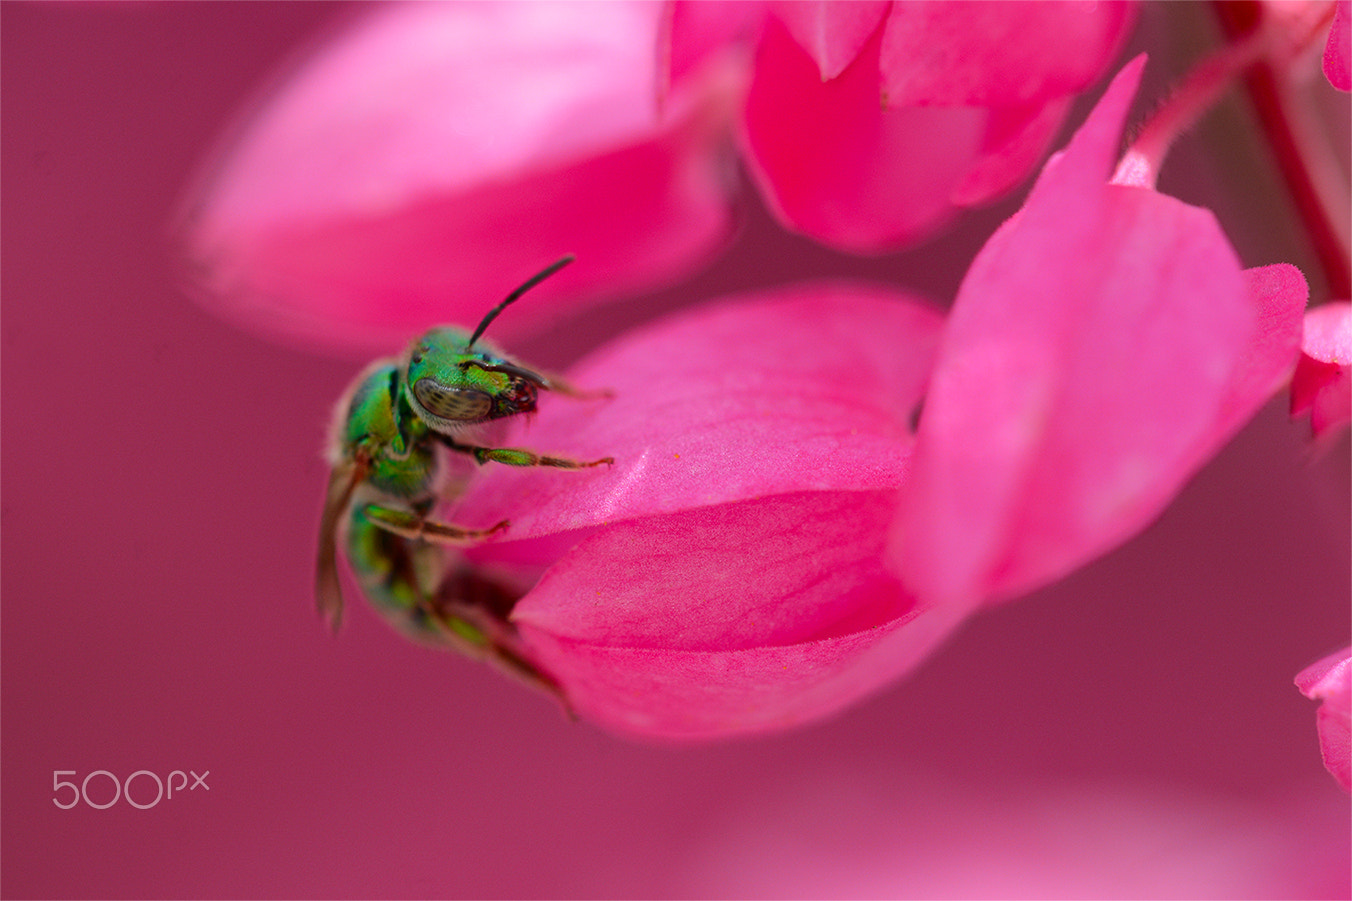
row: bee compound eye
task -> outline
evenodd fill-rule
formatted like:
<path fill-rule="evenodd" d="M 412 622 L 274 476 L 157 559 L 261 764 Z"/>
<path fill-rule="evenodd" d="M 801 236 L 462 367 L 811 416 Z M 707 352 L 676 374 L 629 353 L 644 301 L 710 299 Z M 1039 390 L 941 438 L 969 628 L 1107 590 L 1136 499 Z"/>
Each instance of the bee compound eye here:
<path fill-rule="evenodd" d="M 485 418 L 492 408 L 492 399 L 487 393 L 471 388 L 448 387 L 430 378 L 416 380 L 412 387 L 413 393 L 420 406 L 433 416 L 443 420 L 470 422 Z"/>

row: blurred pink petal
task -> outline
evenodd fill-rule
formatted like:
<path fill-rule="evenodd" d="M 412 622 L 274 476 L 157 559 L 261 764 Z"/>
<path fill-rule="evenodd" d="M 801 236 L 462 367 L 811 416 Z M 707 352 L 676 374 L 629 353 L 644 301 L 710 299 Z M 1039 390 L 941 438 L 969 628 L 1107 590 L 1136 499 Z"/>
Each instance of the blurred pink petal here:
<path fill-rule="evenodd" d="M 961 183 L 955 186 L 950 201 L 957 206 L 973 206 L 998 198 L 1021 183 L 1043 155 L 1063 122 L 1070 105 L 1070 98 L 1030 106 L 993 108 L 984 135 L 980 154 Z"/>
<path fill-rule="evenodd" d="M 889 106 L 957 106 L 1012 107 L 1043 103 L 1071 95 L 1088 88 L 1110 63 L 1135 17 L 1135 4 L 1124 2 L 1011 3 L 1004 0 L 959 0 L 955 2 L 895 2 L 888 17 L 881 47 L 883 86 Z"/>
<path fill-rule="evenodd" d="M 1347 302 L 1331 302 L 1312 309 L 1305 316 L 1301 352 L 1291 383 L 1291 415 L 1310 411 L 1312 432 L 1317 437 L 1347 425 L 1352 418 L 1352 305 Z"/>
<path fill-rule="evenodd" d="M 960 109 L 880 108 L 881 83 L 877 65 L 880 36 L 875 32 L 856 60 L 834 79 L 823 83 L 816 63 L 774 17 L 767 24 L 758 49 L 753 80 L 746 103 L 743 137 L 744 155 L 754 180 L 781 224 L 834 247 L 861 252 L 875 252 L 922 239 L 950 220 L 957 213 L 949 197 L 980 153 L 985 134 L 986 112 L 978 108 Z"/>
<path fill-rule="evenodd" d="M 1352 765 L 1349 748 L 1352 743 L 1352 663 L 1352 648 L 1346 648 L 1325 658 L 1302 671 L 1295 679 L 1295 683 L 1301 692 L 1310 698 L 1323 701 L 1316 716 L 1321 752 L 1325 766 L 1344 789 L 1352 793 Z"/>
<path fill-rule="evenodd" d="M 779 0 L 773 4 L 774 14 L 798 43 L 817 64 L 823 81 L 833 79 L 858 56 L 868 38 L 883 20 L 892 5 L 888 0 Z"/>
<path fill-rule="evenodd" d="M 916 596 L 934 603 L 963 603 L 1012 597 L 1059 578 L 1143 529 L 1269 395 L 1293 363 L 1306 287 L 1293 267 L 1270 267 L 1246 275 L 1211 213 L 1145 189 L 1106 183 L 1144 60 L 1139 57 L 1119 74 L 1065 152 L 1048 164 L 1023 209 L 996 233 L 975 260 L 958 292 L 922 415 L 912 469 L 890 545 L 897 572 Z"/>
<path fill-rule="evenodd" d="M 726 131 L 729 103 L 723 70 L 690 79 L 658 109 L 656 46 L 662 7 L 648 3 L 412 4 L 377 7 L 315 56 L 260 106 L 187 222 L 190 251 L 203 279 L 231 315 L 272 331 L 371 348 L 396 346 L 429 322 L 474 320 L 509 287 L 567 251 L 585 261 L 558 275 L 534 294 L 536 315 L 503 320 L 499 334 L 543 325 L 569 302 L 661 284 L 704 259 L 729 233 L 726 180 L 716 149 Z"/>
<path fill-rule="evenodd" d="M 700 70 L 711 58 L 723 53 L 741 54 L 755 41 L 765 17 L 768 0 L 741 0 L 733 3 L 704 0 L 666 0 L 658 44 L 658 58 L 667 70 L 661 88 L 677 85 Z"/>
<path fill-rule="evenodd" d="M 873 4 L 791 3 L 775 6 L 760 40 L 743 125 L 744 155 L 758 187 L 783 225 L 834 247 L 861 253 L 880 252 L 926 239 L 965 207 L 990 200 L 1016 186 L 1035 165 L 1063 120 L 1070 98 L 1103 71 L 1134 19 L 1133 5 L 894 3 L 881 28 L 869 29 L 879 11 Z M 958 31 L 966 35 L 956 47 L 1001 47 L 1003 52 L 969 56 L 947 52 Z M 923 50 L 907 57 L 911 44 Z"/>
<path fill-rule="evenodd" d="M 525 575 L 548 568 L 514 611 L 526 641 L 584 715 L 615 728 L 658 736 L 696 738 L 780 728 L 831 713 L 914 666 L 968 611 L 917 604 L 884 569 L 881 554 L 912 444 L 908 419 L 923 393 L 943 321 L 933 309 L 894 292 L 844 285 L 818 285 L 766 293 L 696 310 L 622 337 L 569 373 L 578 384 L 614 388 L 614 399 L 586 402 L 555 398 L 537 421 L 508 435 L 508 442 L 581 457 L 615 456 L 613 468 L 578 474 L 485 467 L 453 512 L 458 522 L 510 516 L 506 536 L 468 553 L 477 564 Z"/>
<path fill-rule="evenodd" d="M 1352 0 L 1338 0 L 1333 21 L 1323 56 L 1323 70 L 1330 83 L 1336 88 L 1344 92 L 1352 91 Z"/>
<path fill-rule="evenodd" d="M 1342 799 L 1308 791 L 1270 791 L 1260 800 L 1149 775 L 1136 778 L 988 776 L 983 784 L 935 773 L 881 753 L 860 760 L 814 759 L 813 765 L 776 773 L 772 785 L 740 791 L 691 854 L 691 873 L 674 893 L 690 897 L 881 898 L 1135 898 L 1347 898 L 1347 807 Z M 803 824 L 829 823 L 827 830 L 808 831 Z"/>

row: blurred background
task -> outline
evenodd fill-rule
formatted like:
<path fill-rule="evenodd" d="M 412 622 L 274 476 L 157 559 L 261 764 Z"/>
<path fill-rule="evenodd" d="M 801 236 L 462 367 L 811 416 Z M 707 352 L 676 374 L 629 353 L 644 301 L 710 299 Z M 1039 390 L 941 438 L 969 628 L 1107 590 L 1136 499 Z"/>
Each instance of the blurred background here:
<path fill-rule="evenodd" d="M 976 618 L 912 678 L 825 723 L 769 738 L 691 747 L 638 744 L 565 719 L 554 705 L 470 661 L 407 644 L 360 604 L 337 640 L 318 622 L 311 595 L 315 538 L 326 473 L 319 455 L 331 406 L 361 364 L 245 333 L 201 311 L 184 293 L 170 224 L 199 163 L 269 74 L 354 10 L 326 4 L 8 4 L 0 7 L 3 154 L 0 295 L 0 529 L 3 843 L 0 888 L 8 897 L 353 897 L 1348 896 L 1349 802 L 1320 764 L 1313 704 L 1290 684 L 1298 670 L 1349 641 L 1349 503 L 1348 442 L 1313 463 L 1281 397 L 1269 405 L 1142 536 L 1054 587 Z M 665 310 L 733 290 L 827 274 L 891 281 L 949 303 L 974 252 L 1021 198 L 966 217 L 955 232 L 914 251 L 859 261 L 782 233 L 747 193 L 740 240 L 708 270 L 681 286 L 595 311 L 512 349 L 545 367 L 562 368 L 598 341 Z M 1322 288 L 1235 100 L 1171 156 L 1161 189 L 1216 211 L 1247 265 L 1294 261 Z M 1143 101 L 1150 104 L 1206 39 L 1204 8 L 1148 8 L 1126 53 L 1153 52 Z M 138 771 L 206 773 L 205 785 L 150 806 L 57 807 L 54 779 L 79 781 L 101 769 L 121 780 Z M 112 780 L 97 775 L 86 786 L 93 802 L 112 798 Z M 154 798 L 152 778 L 133 782 L 138 804 Z"/>

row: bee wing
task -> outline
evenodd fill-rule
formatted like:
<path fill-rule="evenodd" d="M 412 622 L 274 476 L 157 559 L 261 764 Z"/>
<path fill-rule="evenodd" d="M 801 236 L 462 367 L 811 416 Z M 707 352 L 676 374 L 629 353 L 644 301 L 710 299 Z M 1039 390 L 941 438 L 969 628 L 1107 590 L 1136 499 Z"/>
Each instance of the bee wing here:
<path fill-rule="evenodd" d="M 331 470 L 320 527 L 315 586 L 317 610 L 336 634 L 340 625 L 343 605 L 337 567 L 337 535 L 339 523 L 349 504 L 357 485 L 365 478 L 367 467 L 357 462 L 344 461 Z"/>

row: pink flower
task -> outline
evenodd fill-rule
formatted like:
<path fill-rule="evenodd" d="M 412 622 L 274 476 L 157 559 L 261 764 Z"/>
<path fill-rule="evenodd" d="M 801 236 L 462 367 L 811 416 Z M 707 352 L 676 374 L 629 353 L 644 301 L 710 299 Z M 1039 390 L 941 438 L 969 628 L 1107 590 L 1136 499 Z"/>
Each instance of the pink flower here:
<path fill-rule="evenodd" d="M 694 739 L 775 730 L 829 715 L 913 668 L 973 610 L 1059 578 L 1141 530 L 1286 377 L 1295 359 L 1306 283 L 1289 265 L 1244 271 L 1212 216 L 1137 183 L 1108 183 L 1144 59 L 1125 68 L 1064 154 L 1046 166 L 1025 207 L 990 239 L 966 276 L 949 320 L 900 293 L 843 285 L 781 289 L 705 308 L 621 337 L 569 373 L 580 384 L 614 389 L 613 400 L 583 403 L 553 397 L 527 434 L 517 422 L 502 442 L 616 465 L 575 474 L 486 466 L 441 516 L 471 526 L 511 520 L 507 535 L 466 552 L 471 561 L 524 593 L 512 614 L 525 646 L 582 715 L 619 731 Z M 723 54 L 746 32 L 759 38 L 744 135 L 759 148 L 853 148 L 785 171 L 815 196 L 802 209 L 846 211 L 817 237 L 859 247 L 910 239 L 960 206 L 1009 187 L 1037 157 L 1071 92 L 1094 76 L 1130 21 L 1126 7 L 975 5 L 985 37 L 962 33 L 942 8 L 791 6 L 763 19 L 756 7 L 615 5 L 572 7 L 477 6 L 390 9 L 315 64 L 261 118 L 195 221 L 193 242 L 216 278 L 252 300 L 241 315 L 287 315 L 286 330 L 398 344 L 431 320 L 474 321 L 486 302 L 566 245 L 593 271 L 626 288 L 686 266 L 723 233 L 723 196 L 712 173 L 713 143 L 728 114 L 726 86 L 747 73 Z M 1038 66 L 1000 36 L 1036 31 L 1062 15 L 1078 46 L 1036 54 Z M 548 320 L 597 284 L 595 280 L 541 286 L 532 307 Z M 928 33 L 948 34 L 963 53 L 912 63 L 910 47 Z M 799 124 L 769 139 L 797 107 L 849 119 L 839 128 Z M 523 109 L 499 144 L 488 140 L 501 101 Z M 902 182 L 918 174 L 940 206 L 916 199 Z M 664 69 L 649 57 L 665 36 Z M 877 108 L 884 89 L 899 116 Z M 357 140 L 324 142 L 332 129 Z"/>
<path fill-rule="evenodd" d="M 1294 361 L 1307 286 L 1290 265 L 1244 271 L 1212 214 L 1140 186 L 1108 183 L 1124 118 L 1145 61 L 1139 58 L 1120 73 L 1063 155 L 1049 163 L 1023 209 L 994 235 L 970 267 L 951 312 L 919 429 L 913 470 L 892 540 L 892 557 L 905 585 L 932 602 L 976 602 L 1012 597 L 1053 581 L 1131 536 L 1153 520 L 1182 486 L 1281 384 Z"/>
<path fill-rule="evenodd" d="M 1306 287 L 1298 272 L 1284 265 L 1243 272 L 1211 215 L 1144 188 L 1107 184 L 1117 138 L 1144 59 L 1124 70 L 1063 157 L 1048 168 L 1026 207 L 992 239 L 971 270 L 941 337 L 938 318 L 904 299 L 842 287 L 778 292 L 703 311 L 623 337 L 578 367 L 576 381 L 613 387 L 617 398 L 594 408 L 554 405 L 527 437 L 534 445 L 587 458 L 614 456 L 615 469 L 568 480 L 547 472 L 485 470 L 451 516 L 472 525 L 511 517 L 508 538 L 471 550 L 470 560 L 528 583 L 542 573 L 512 614 L 528 646 L 584 715 L 613 727 L 652 735 L 702 737 L 780 728 L 831 713 L 913 667 L 974 608 L 1056 579 L 1140 530 L 1279 385 L 1293 363 Z M 925 397 L 914 461 L 908 420 Z"/>
<path fill-rule="evenodd" d="M 1352 712 L 1352 648 L 1348 648 L 1327 657 L 1305 669 L 1295 678 L 1295 683 L 1301 692 L 1310 698 L 1323 701 L 1316 717 L 1324 765 L 1344 789 L 1352 793 L 1352 765 L 1349 752 Z"/>
<path fill-rule="evenodd" d="M 1323 55 L 1323 70 L 1330 83 L 1336 88 L 1344 92 L 1352 91 L 1352 2 L 1348 0 L 1338 0 L 1332 24 Z"/>
<path fill-rule="evenodd" d="M 1305 315 L 1300 357 L 1291 383 L 1291 412 L 1293 416 L 1310 411 L 1312 432 L 1316 438 L 1334 434 L 1352 420 L 1352 305 L 1347 302 L 1325 303 Z"/>
<path fill-rule="evenodd" d="M 777 3 L 760 40 L 742 127 L 744 152 L 756 182 L 782 224 L 832 246 L 856 252 L 876 252 L 925 239 L 963 208 L 994 200 L 1022 180 L 1042 156 L 1064 118 L 1070 100 L 1102 74 L 1135 18 L 1129 4 L 926 3 Z"/>
<path fill-rule="evenodd" d="M 622 730 L 685 739 L 782 728 L 830 713 L 913 667 L 961 620 L 966 610 L 916 604 L 882 566 L 883 545 L 913 441 L 908 420 L 923 392 L 942 321 L 934 310 L 901 294 L 841 284 L 772 292 L 707 307 L 623 336 L 569 373 L 578 383 L 614 388 L 613 400 L 587 404 L 558 400 L 507 439 L 581 456 L 614 456 L 614 468 L 581 475 L 485 467 L 451 515 L 463 523 L 511 516 L 506 538 L 470 550 L 468 557 L 489 570 L 543 575 L 512 614 L 527 644 L 584 716 Z"/>
<path fill-rule="evenodd" d="M 586 260 L 540 288 L 530 327 L 539 330 L 581 304 L 658 287 L 700 265 L 731 235 L 732 137 L 739 133 L 756 181 L 787 225 L 837 247 L 871 252 L 929 237 L 961 209 L 1005 194 L 1031 171 L 1062 121 L 1070 100 L 1103 71 L 1134 18 L 1130 4 L 787 4 L 610 2 L 601 4 L 524 3 L 382 5 L 304 64 L 258 108 L 201 188 L 184 221 L 185 240 L 207 303 L 256 327 L 314 342 L 354 344 L 371 351 L 396 345 L 430 321 L 468 321 L 501 288 L 566 250 Z M 510 339 L 528 320 L 504 320 L 499 335 Z M 917 47 L 956 47 L 954 54 L 918 54 Z"/>
<path fill-rule="evenodd" d="M 568 249 L 589 263 L 561 273 L 534 294 L 536 328 L 578 300 L 651 288 L 705 258 L 727 237 L 730 225 L 724 165 L 717 149 L 728 127 L 727 74 L 713 63 L 692 74 L 658 106 L 656 45 L 663 9 L 652 3 L 409 4 L 378 7 L 304 66 L 258 109 L 199 199 L 188 223 L 189 249 L 218 309 L 269 331 L 383 352 L 432 322 L 474 320 L 502 289 Z M 501 337 L 527 321 L 507 319 L 496 330 Z"/>

